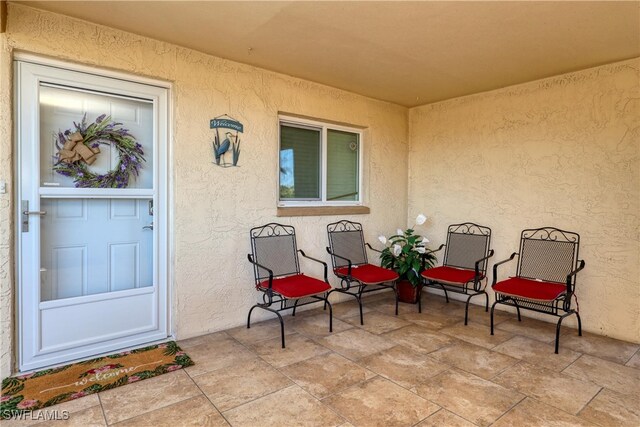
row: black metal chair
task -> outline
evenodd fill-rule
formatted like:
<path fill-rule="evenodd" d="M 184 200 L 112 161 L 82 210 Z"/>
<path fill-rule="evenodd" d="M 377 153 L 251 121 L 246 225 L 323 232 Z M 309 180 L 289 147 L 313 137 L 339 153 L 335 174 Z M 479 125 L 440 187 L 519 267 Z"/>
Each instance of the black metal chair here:
<path fill-rule="evenodd" d="M 578 311 L 572 308 L 572 297 L 575 291 L 577 273 L 585 267 L 585 260 L 579 260 L 579 234 L 551 227 L 522 230 L 519 252 L 514 252 L 509 259 L 496 263 L 493 268 L 493 280 L 492 287 L 497 298 L 491 309 L 491 333 L 493 336 L 493 316 L 495 305 L 500 304 L 516 307 L 519 322 L 521 320 L 520 309 L 526 309 L 559 317 L 556 327 L 555 354 L 558 354 L 561 323 L 567 317 L 573 314 L 577 316 L 579 337 L 581 334 L 581 321 Z M 516 275 L 497 283 L 498 266 L 514 259 L 518 255 Z"/>
<path fill-rule="evenodd" d="M 448 291 L 468 295 L 465 307 L 465 326 L 468 322 L 468 313 L 469 303 L 472 297 L 484 294 L 486 299 L 485 310 L 488 311 L 489 297 L 485 290 L 487 282 L 486 277 L 486 271 L 489 258 L 493 256 L 494 252 L 490 247 L 491 233 L 490 228 L 472 223 L 452 224 L 448 228 L 446 243 L 435 250 L 429 251 L 425 255 L 432 254 L 446 247 L 442 266 L 426 269 L 421 274 L 424 286 L 443 289 L 447 303 L 449 302 Z M 418 296 L 419 312 L 421 312 L 420 294 Z"/>
<path fill-rule="evenodd" d="M 395 295 L 395 314 L 398 315 L 398 297 L 396 285 L 399 276 L 395 271 L 375 265 L 369 264 L 365 246 L 378 253 L 382 253 L 364 241 L 361 223 L 342 220 L 334 223 L 328 224 L 327 228 L 329 243 L 329 247 L 326 248 L 331 257 L 334 274 L 341 280 L 340 287 L 333 290 L 354 296 L 359 304 L 361 326 L 363 325 L 362 294 L 385 289 L 392 289 Z"/>
<path fill-rule="evenodd" d="M 329 306 L 329 331 L 332 332 L 332 308 L 327 299 L 331 289 L 327 276 L 328 268 L 326 263 L 306 255 L 302 250 L 297 249 L 295 231 L 294 227 L 275 223 L 270 223 L 263 226 L 252 228 L 250 234 L 252 254 L 248 254 L 248 258 L 254 267 L 255 285 L 257 290 L 262 292 L 262 303 L 255 304 L 249 311 L 246 328 L 250 328 L 251 314 L 255 308 L 260 308 L 276 314 L 280 320 L 282 348 L 285 348 L 284 322 L 279 312 L 291 309 L 293 317 L 297 307 L 320 301 L 325 303 L 324 307 Z M 324 265 L 324 281 L 313 278 L 301 273 L 298 253 L 306 258 Z"/>

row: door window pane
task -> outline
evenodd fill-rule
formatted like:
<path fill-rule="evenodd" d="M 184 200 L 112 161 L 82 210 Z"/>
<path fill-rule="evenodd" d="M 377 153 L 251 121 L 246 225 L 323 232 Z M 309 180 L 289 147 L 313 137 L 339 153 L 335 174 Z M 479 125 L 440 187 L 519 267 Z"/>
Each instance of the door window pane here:
<path fill-rule="evenodd" d="M 320 165 L 321 153 L 321 130 L 280 125 L 280 199 L 320 200 Z"/>
<path fill-rule="evenodd" d="M 111 117 L 110 122 L 122 123 L 114 129 L 127 129 L 141 147 L 144 159 L 140 161 L 129 158 L 125 159 L 111 143 L 103 144 L 96 140 L 86 145 L 87 149 L 99 150 L 94 159 L 85 160 L 90 153 L 78 144 L 84 156 L 69 157 L 68 161 L 85 166 L 90 173 L 103 176 L 120 167 L 126 167 L 134 161 L 140 164 L 138 177 L 133 173 L 125 174 L 130 177 L 127 183 L 119 181 L 121 188 L 153 189 L 153 104 L 149 101 L 134 99 L 60 87 L 41 82 L 39 89 L 40 131 L 41 154 L 40 159 L 40 186 L 45 187 L 75 187 L 74 180 L 55 171 L 54 167 L 58 161 L 60 151 L 75 131 L 74 123 L 80 123 L 85 115 L 87 125 L 94 123 L 99 116 Z M 74 154 L 79 150 L 73 147 L 70 154 L 67 149 L 64 155 Z M 71 132 L 60 140 L 59 133 Z"/>
<path fill-rule="evenodd" d="M 40 206 L 46 213 L 41 219 L 41 301 L 54 300 L 152 286 L 153 282 L 153 232 L 151 226 L 153 220 L 149 199 L 67 199 L 43 198 Z"/>
<path fill-rule="evenodd" d="M 358 134 L 330 129 L 327 132 L 327 201 L 354 201 L 359 199 L 358 191 L 359 185 L 359 147 Z"/>

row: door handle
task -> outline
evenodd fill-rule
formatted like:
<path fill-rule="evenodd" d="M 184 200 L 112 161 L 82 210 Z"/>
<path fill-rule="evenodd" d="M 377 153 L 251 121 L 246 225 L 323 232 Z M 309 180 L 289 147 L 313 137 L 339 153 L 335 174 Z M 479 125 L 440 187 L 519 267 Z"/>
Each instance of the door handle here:
<path fill-rule="evenodd" d="M 149 230 L 153 230 L 153 222 L 150 223 L 152 224 L 147 225 L 142 227 L 143 230 L 147 229 Z"/>
<path fill-rule="evenodd" d="M 21 232 L 29 232 L 29 216 L 32 215 L 42 216 L 46 215 L 46 211 L 40 211 L 42 210 L 34 211 L 29 211 L 29 200 L 22 200 L 20 214 L 21 212 Z"/>

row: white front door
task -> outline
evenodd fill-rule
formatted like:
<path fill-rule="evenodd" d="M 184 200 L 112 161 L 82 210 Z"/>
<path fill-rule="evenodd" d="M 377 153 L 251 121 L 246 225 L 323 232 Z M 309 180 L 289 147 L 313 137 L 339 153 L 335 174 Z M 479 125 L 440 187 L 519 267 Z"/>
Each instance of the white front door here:
<path fill-rule="evenodd" d="M 19 193 L 16 204 L 18 208 L 19 362 L 21 371 L 36 369 L 163 339 L 169 335 L 167 300 L 167 97 L 167 88 L 64 67 L 25 61 L 16 61 L 17 140 Z M 74 122 L 96 122 L 103 114 L 119 124 L 115 129 L 126 128 L 145 152 L 138 174 L 120 188 L 89 188 L 77 184 L 77 177 L 64 176 L 54 169 L 66 130 L 75 131 Z M 113 144 L 101 144 L 95 162 L 86 166 L 92 174 L 105 175 L 127 161 Z"/>

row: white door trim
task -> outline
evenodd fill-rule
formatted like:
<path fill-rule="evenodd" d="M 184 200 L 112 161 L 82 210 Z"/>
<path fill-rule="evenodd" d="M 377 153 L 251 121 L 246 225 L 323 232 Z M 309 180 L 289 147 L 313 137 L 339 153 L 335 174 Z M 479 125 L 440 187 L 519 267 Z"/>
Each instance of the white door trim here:
<path fill-rule="evenodd" d="M 173 257 L 173 240 L 169 231 L 172 227 L 173 216 L 172 207 L 172 166 L 170 160 L 172 153 L 172 140 L 171 133 L 172 113 L 170 103 L 172 87 L 171 83 L 98 68 L 75 64 L 24 53 L 16 53 L 14 57 L 15 69 L 15 119 L 14 123 L 15 129 L 14 156 L 16 189 L 15 193 L 16 237 L 16 297 L 15 301 L 18 320 L 16 327 L 17 339 L 17 358 L 19 370 L 23 371 L 43 367 L 29 364 L 25 364 L 22 341 L 25 337 L 22 312 L 24 300 L 22 282 L 22 267 L 23 260 L 20 217 L 20 206 L 23 199 L 35 199 L 46 195 L 42 191 L 38 194 L 23 194 L 22 183 L 22 155 L 19 143 L 23 138 L 24 126 L 21 116 L 24 110 L 21 100 L 21 78 L 19 70 L 20 64 L 42 65 L 59 69 L 93 75 L 96 79 L 105 78 L 122 80 L 125 87 L 127 83 L 142 84 L 158 88 L 156 100 L 156 124 L 157 140 L 154 159 L 154 175 L 158 174 L 157 187 L 153 194 L 157 194 L 164 203 L 153 207 L 163 220 L 156 223 L 158 244 L 157 269 L 158 278 L 164 289 L 163 303 L 157 308 L 165 313 L 163 321 L 167 322 L 162 328 L 166 337 L 173 335 L 172 309 Z M 73 359 L 81 359 L 102 353 L 100 344 L 91 347 L 90 353 L 75 353 Z M 90 197 L 109 198 L 109 190 L 99 191 L 88 189 L 86 196 Z M 67 361 L 51 360 L 50 366 Z M 85 297 L 89 300 L 101 298 L 96 295 Z M 63 188 L 58 195 L 54 197 L 65 197 Z M 44 304 L 56 306 L 56 302 L 52 301 Z M 32 210 L 38 208 L 39 200 L 36 206 L 31 206 Z M 128 343 L 124 342 L 122 347 L 126 347 Z M 31 117 L 32 122 L 38 118 Z"/>

